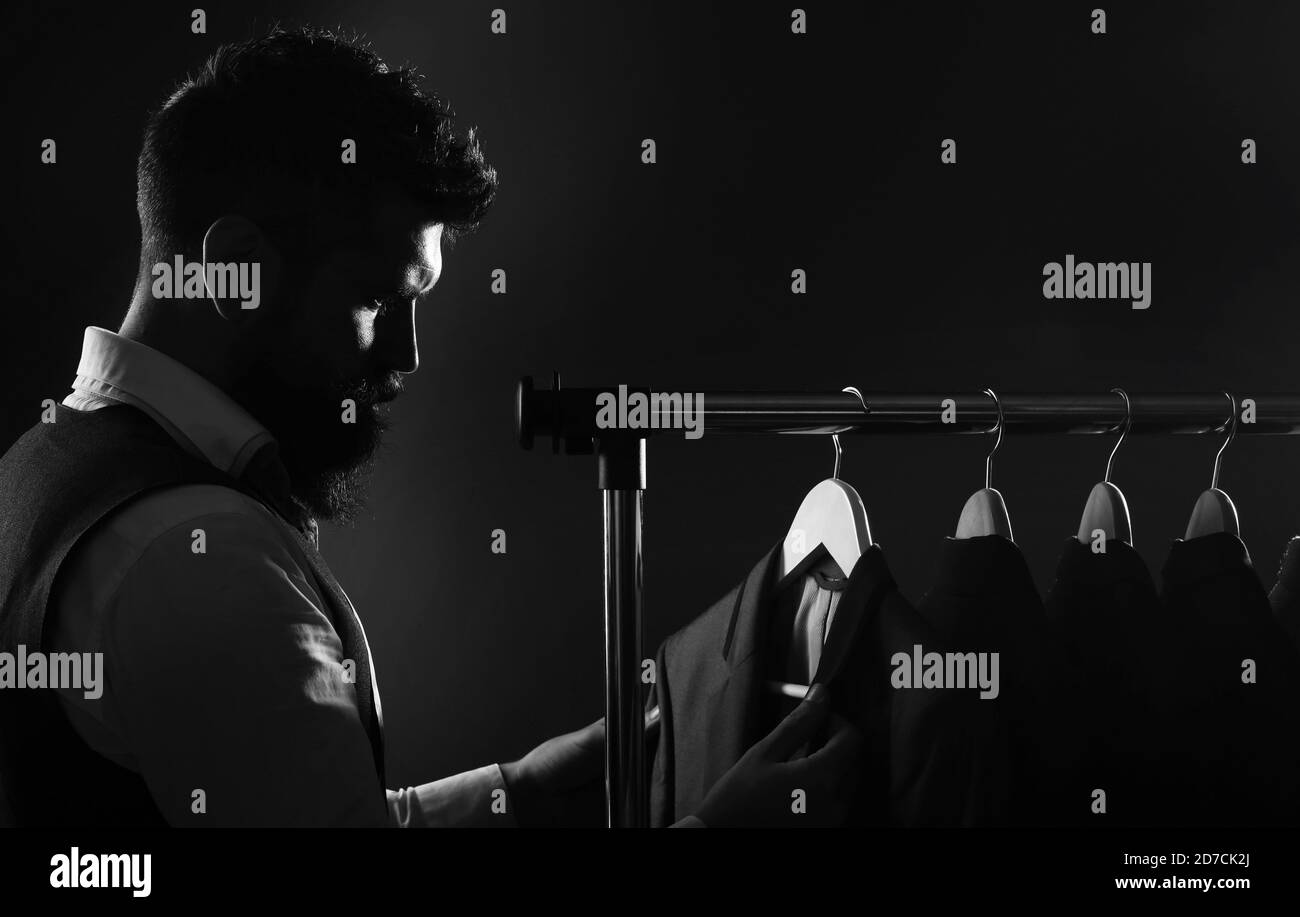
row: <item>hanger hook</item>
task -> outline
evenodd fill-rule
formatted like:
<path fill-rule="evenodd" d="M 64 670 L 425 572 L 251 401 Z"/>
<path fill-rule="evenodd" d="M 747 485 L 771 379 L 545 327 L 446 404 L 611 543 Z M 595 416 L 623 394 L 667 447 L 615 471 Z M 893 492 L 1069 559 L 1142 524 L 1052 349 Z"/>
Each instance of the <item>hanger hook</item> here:
<path fill-rule="evenodd" d="M 997 410 L 998 417 L 996 430 L 997 437 L 993 447 L 986 458 L 985 489 L 991 489 L 991 466 L 993 456 L 999 448 L 1003 438 L 1004 422 L 1004 415 L 1000 400 L 995 392 L 991 389 L 985 389 L 984 393 L 991 397 Z"/>
<path fill-rule="evenodd" d="M 1126 415 L 1123 429 L 1109 456 L 1103 481 L 1109 484 L 1111 476 L 1114 459 L 1130 429 L 1132 420 L 1131 404 L 1128 394 L 1122 389 L 1113 387 L 1110 391 L 1118 394 L 1123 398 L 1124 402 Z"/>
<path fill-rule="evenodd" d="M 1235 437 L 1237 430 L 1237 401 L 1230 392 L 1222 392 L 1229 400 L 1232 412 L 1229 422 L 1229 429 L 1228 436 L 1224 441 L 1216 454 L 1213 470 L 1211 489 L 1218 489 L 1219 476 L 1222 456 Z"/>
<path fill-rule="evenodd" d="M 834 466 L 833 479 L 839 480 L 841 466 L 842 450 L 838 434 L 832 434 L 832 439 L 835 450 L 835 462 Z M 856 387 L 850 386 L 842 389 L 842 392 L 855 394 L 863 408 L 864 413 L 869 413 L 864 397 Z"/>

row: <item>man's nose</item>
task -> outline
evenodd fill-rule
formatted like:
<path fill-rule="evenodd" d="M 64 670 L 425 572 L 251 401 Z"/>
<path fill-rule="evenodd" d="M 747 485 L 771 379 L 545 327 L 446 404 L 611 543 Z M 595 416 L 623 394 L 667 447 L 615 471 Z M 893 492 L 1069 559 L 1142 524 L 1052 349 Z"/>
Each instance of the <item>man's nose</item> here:
<path fill-rule="evenodd" d="M 377 341 L 381 346 L 380 358 L 385 367 L 404 374 L 415 373 L 419 364 L 417 336 L 415 321 L 415 305 L 413 301 L 407 309 L 394 309 L 384 315 L 381 320 L 383 326 L 377 335 Z"/>

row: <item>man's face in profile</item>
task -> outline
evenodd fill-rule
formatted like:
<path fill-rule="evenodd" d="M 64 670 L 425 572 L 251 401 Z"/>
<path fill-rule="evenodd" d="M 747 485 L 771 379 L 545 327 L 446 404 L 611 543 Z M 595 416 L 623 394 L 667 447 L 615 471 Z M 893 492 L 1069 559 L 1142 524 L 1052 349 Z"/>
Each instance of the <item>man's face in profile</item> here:
<path fill-rule="evenodd" d="M 374 232 L 363 240 L 333 250 L 314 264 L 286 264 L 273 312 L 257 324 L 249 371 L 240 379 L 235 396 L 276 438 L 296 496 L 319 519 L 346 521 L 352 519 L 363 503 L 365 479 L 386 427 L 385 405 L 402 391 L 401 374 L 414 372 L 418 365 L 415 314 L 419 301 L 430 292 L 442 272 L 442 224 L 430 224 L 410 202 L 392 197 L 375 204 Z"/>

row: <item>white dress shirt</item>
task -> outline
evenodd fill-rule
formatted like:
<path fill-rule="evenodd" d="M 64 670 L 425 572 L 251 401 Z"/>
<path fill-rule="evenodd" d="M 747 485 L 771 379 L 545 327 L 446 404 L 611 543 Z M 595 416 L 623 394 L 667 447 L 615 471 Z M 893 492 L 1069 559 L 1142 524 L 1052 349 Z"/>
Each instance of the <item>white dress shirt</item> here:
<path fill-rule="evenodd" d="M 810 684 L 817 672 L 822 652 L 831 629 L 837 608 L 847 580 L 833 558 L 828 557 L 804 575 L 796 613 L 787 672 L 787 676 L 802 684 Z"/>
<path fill-rule="evenodd" d="M 233 489 L 206 484 L 160 488 L 110 514 L 81 539 L 62 566 L 52 604 L 51 651 L 104 653 L 103 696 L 88 700 L 80 689 L 59 692 L 75 730 L 97 752 L 142 776 L 165 819 L 174 826 L 514 826 L 515 820 L 497 764 L 421 785 L 378 793 L 370 744 L 350 685 L 342 677 L 342 646 L 292 528 L 259 502 Z M 237 477 L 257 450 L 273 438 L 250 414 L 202 376 L 153 348 L 98 327 L 89 327 L 67 407 L 88 412 L 123 401 L 147 412 L 186 450 Z M 191 550 L 201 528 L 206 551 Z"/>

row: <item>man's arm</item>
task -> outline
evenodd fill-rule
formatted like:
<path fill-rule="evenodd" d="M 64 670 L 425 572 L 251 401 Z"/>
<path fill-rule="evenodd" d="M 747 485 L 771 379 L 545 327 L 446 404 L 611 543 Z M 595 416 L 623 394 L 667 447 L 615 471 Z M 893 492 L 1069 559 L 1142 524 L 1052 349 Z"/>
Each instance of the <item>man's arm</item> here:
<path fill-rule="evenodd" d="M 101 698 L 87 699 L 78 691 L 61 694 L 91 746 L 140 773 L 169 824 L 200 826 L 390 826 L 515 825 L 518 808 L 533 811 L 537 824 L 550 822 L 567 791 L 599 780 L 604 721 L 546 742 L 515 763 L 483 768 L 405 790 L 381 792 L 352 684 L 344 680 L 341 643 L 305 570 L 274 520 L 259 507 L 228 506 L 226 511 L 177 514 L 174 502 L 161 515 L 186 521 L 133 527 L 130 509 L 73 554 L 53 647 L 62 653 L 102 649 L 107 677 Z M 714 822 L 703 814 L 682 819 L 675 828 Z M 756 782 L 757 772 L 729 782 L 741 787 Z M 142 504 L 157 514 L 157 496 Z M 94 595 L 112 594 L 103 608 Z M 735 771 L 755 771 L 755 763 Z"/>
<path fill-rule="evenodd" d="M 494 764 L 400 791 L 387 790 L 387 799 L 391 823 L 399 827 L 517 827 L 513 804 L 500 766 Z"/>
<path fill-rule="evenodd" d="M 354 689 L 344 678 L 341 643 L 309 578 L 269 518 L 243 513 L 223 512 L 194 517 L 154 538 L 125 575 L 105 623 L 104 644 L 115 714 L 137 766 L 169 823 L 180 825 L 384 826 L 474 823 L 491 812 L 492 790 L 505 788 L 494 766 L 399 792 L 380 793 L 367 737 L 357 711 Z M 195 530 L 203 530 L 203 553 L 194 553 Z"/>

